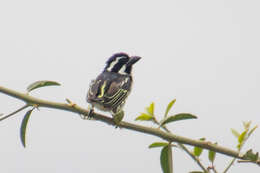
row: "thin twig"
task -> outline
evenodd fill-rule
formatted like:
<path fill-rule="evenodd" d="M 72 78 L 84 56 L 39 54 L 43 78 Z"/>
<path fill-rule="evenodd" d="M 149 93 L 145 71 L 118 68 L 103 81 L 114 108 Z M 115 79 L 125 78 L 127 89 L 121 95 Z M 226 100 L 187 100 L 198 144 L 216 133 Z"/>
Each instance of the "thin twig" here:
<path fill-rule="evenodd" d="M 211 168 L 212 169 L 214 173 L 218 173 L 214 165 L 213 166 L 213 162 Z"/>
<path fill-rule="evenodd" d="M 195 157 L 193 153 L 188 150 L 185 146 L 186 145 L 184 145 L 180 143 L 178 143 L 178 146 L 181 148 L 194 160 L 205 173 L 209 173 L 207 169 L 205 168 L 197 157 Z"/>
<path fill-rule="evenodd" d="M 229 164 L 228 165 L 223 172 L 223 173 L 227 173 L 227 172 L 231 167 L 233 165 L 237 158 L 233 158 Z M 238 152 L 239 154 L 246 141 L 246 139 L 245 139 L 238 150 Z M 249 137 L 249 136 L 248 135 L 248 137 Z"/>
<path fill-rule="evenodd" d="M 233 158 L 229 164 L 228 165 L 223 172 L 224 173 L 226 173 L 234 163 L 236 159 L 237 158 Z"/>
<path fill-rule="evenodd" d="M 0 121 L 4 120 L 10 117 L 23 110 L 30 106 L 30 105 L 27 104 L 17 110 L 1 118 L 0 117 Z"/>
<path fill-rule="evenodd" d="M 236 162 L 241 163 L 254 163 L 258 165 L 259 167 L 260 165 L 260 160 L 256 161 L 248 160 L 239 160 Z"/>
<path fill-rule="evenodd" d="M 216 169 L 213 167 L 213 171 L 214 173 L 218 173 Z"/>

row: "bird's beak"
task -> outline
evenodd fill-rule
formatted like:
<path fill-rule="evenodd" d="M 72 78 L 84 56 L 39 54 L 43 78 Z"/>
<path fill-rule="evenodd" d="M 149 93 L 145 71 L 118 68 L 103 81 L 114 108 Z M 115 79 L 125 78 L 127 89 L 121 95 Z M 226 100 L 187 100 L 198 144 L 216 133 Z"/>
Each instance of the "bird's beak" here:
<path fill-rule="evenodd" d="M 142 58 L 138 56 L 132 56 L 128 62 L 127 65 L 133 65 L 134 64 Z"/>

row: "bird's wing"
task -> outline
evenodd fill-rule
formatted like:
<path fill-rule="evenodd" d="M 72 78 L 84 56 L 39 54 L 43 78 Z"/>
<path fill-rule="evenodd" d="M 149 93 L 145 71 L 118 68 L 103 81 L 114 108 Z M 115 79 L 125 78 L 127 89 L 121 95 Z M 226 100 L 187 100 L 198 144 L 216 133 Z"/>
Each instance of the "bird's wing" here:
<path fill-rule="evenodd" d="M 121 82 L 112 81 L 114 82 L 110 82 L 107 87 L 107 91 L 105 95 L 104 93 L 104 97 L 103 95 L 104 100 L 103 104 L 107 107 L 111 107 L 113 111 L 114 110 L 118 108 L 117 107 L 121 105 L 121 103 L 123 103 L 126 98 L 128 94 L 127 90 L 121 86 L 125 84 Z"/>

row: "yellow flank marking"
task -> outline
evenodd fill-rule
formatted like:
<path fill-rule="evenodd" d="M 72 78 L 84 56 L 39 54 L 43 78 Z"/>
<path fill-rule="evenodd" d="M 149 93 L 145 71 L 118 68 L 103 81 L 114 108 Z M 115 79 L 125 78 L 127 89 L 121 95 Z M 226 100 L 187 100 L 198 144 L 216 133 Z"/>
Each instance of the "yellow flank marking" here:
<path fill-rule="evenodd" d="M 106 80 L 102 85 L 100 89 L 101 91 L 100 90 L 100 95 L 98 95 L 98 98 L 102 98 L 104 95 L 104 91 L 106 84 Z"/>

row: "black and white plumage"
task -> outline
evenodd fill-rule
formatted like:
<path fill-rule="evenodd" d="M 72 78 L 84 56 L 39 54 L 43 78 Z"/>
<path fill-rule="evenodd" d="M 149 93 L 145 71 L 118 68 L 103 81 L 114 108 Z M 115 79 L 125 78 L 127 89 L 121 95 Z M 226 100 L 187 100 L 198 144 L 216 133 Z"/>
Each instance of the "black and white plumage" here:
<path fill-rule="evenodd" d="M 130 57 L 125 53 L 117 53 L 109 58 L 103 71 L 95 80 L 92 80 L 87 96 L 87 101 L 93 106 L 91 107 L 97 108 L 103 111 L 108 111 L 112 113 L 113 117 L 120 113 L 123 114 L 123 110 L 122 109 L 125 103 L 126 98 L 130 94 L 133 81 L 131 73 L 133 64 L 134 64 L 141 58 L 137 56 Z"/>

